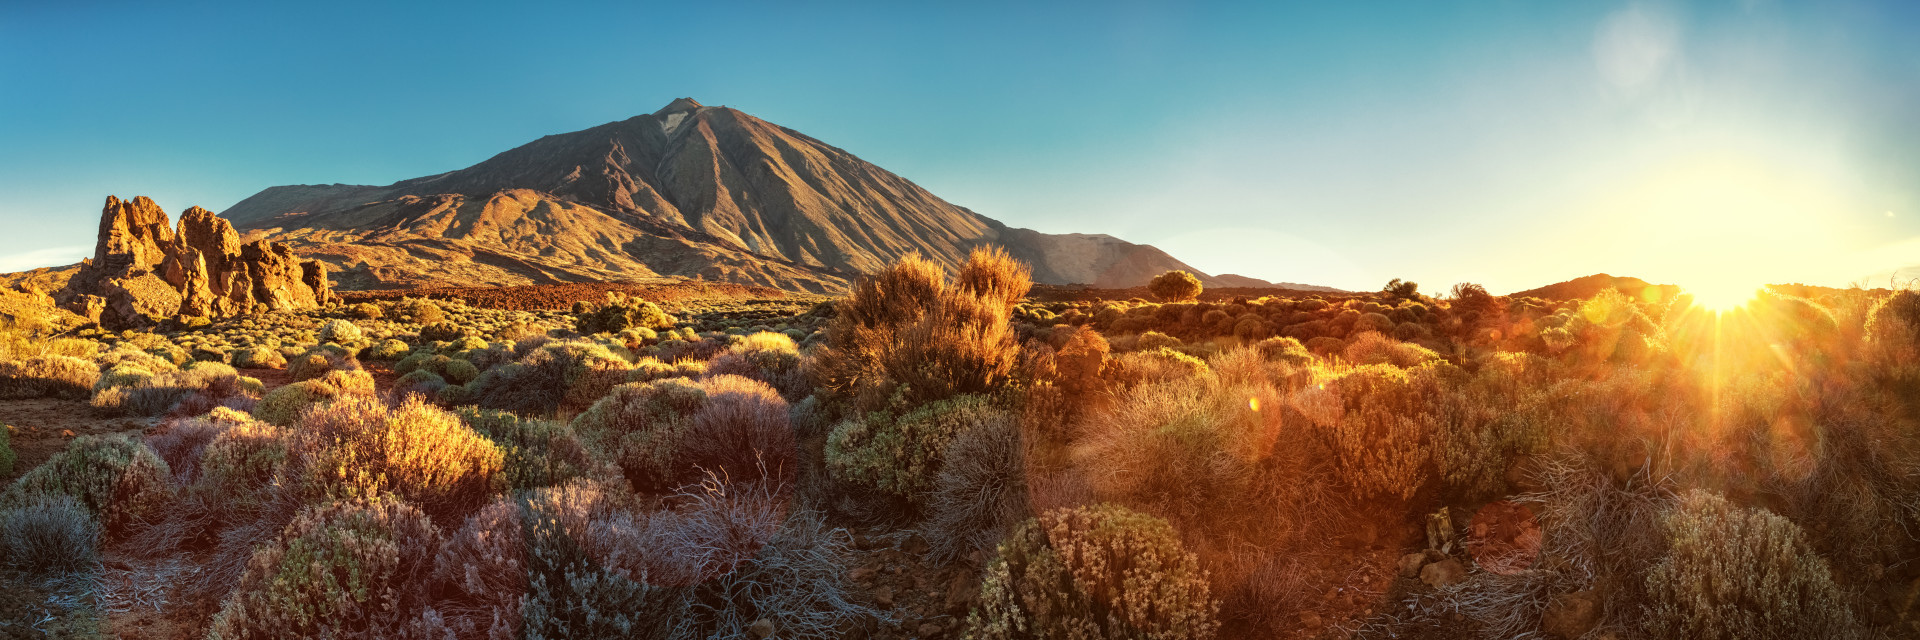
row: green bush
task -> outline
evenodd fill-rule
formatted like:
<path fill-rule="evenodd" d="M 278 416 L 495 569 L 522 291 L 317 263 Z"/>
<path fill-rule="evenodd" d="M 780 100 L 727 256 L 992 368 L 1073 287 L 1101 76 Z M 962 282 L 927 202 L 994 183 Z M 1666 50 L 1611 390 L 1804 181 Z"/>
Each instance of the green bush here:
<path fill-rule="evenodd" d="M 531 415 L 548 414 L 563 406 L 584 408 L 606 395 L 613 387 L 626 381 L 629 364 L 602 345 L 575 341 L 555 341 L 540 345 L 516 362 L 486 370 L 467 386 L 472 395 L 471 400 L 482 407 Z"/>
<path fill-rule="evenodd" d="M 948 445 L 963 431 L 988 422 L 1007 419 L 985 396 L 965 395 L 930 403 L 899 415 L 884 411 L 869 412 L 837 424 L 828 437 L 825 449 L 826 468 L 836 480 L 903 500 L 914 505 L 921 505 L 934 487 Z"/>
<path fill-rule="evenodd" d="M 461 339 L 467 335 L 463 327 L 451 322 L 442 321 L 424 325 L 419 332 L 419 339 L 424 342 L 449 342 Z"/>
<path fill-rule="evenodd" d="M 277 369 L 286 367 L 288 363 L 287 358 L 274 349 L 263 346 L 254 346 L 237 350 L 233 353 L 232 360 L 233 366 L 241 368 L 268 369 Z"/>
<path fill-rule="evenodd" d="M 709 375 L 731 374 L 763 381 L 772 386 L 790 401 L 797 401 L 811 392 L 811 385 L 802 371 L 798 345 L 789 337 L 784 334 L 762 331 L 741 338 L 709 363 L 706 370 Z"/>
<path fill-rule="evenodd" d="M 93 389 L 101 374 L 100 369 L 92 362 L 78 358 L 56 355 L 44 355 L 17 361 L 12 360 L 0 361 L 0 399 L 22 399 L 48 397 L 71 399 L 86 399 L 92 395 Z"/>
<path fill-rule="evenodd" d="M 402 359 L 410 353 L 411 347 L 405 342 L 394 339 L 387 339 L 376 344 L 365 353 L 366 357 L 373 360 L 386 361 L 392 361 Z"/>
<path fill-rule="evenodd" d="M 1196 299 L 1203 290 L 1202 283 L 1191 273 L 1181 270 L 1175 270 L 1166 272 L 1153 278 L 1148 285 L 1149 292 L 1162 301 L 1184 301 Z"/>
<path fill-rule="evenodd" d="M 1255 345 L 1258 351 L 1264 359 L 1274 362 L 1280 362 L 1295 366 L 1303 366 L 1313 363 L 1316 359 L 1310 351 L 1296 339 L 1291 337 L 1273 337 L 1260 341 Z"/>
<path fill-rule="evenodd" d="M 323 343 L 333 343 L 346 344 L 359 341 L 364 336 L 360 328 L 349 320 L 341 319 L 335 319 L 329 321 L 321 327 L 318 336 L 319 341 Z"/>
<path fill-rule="evenodd" d="M 375 320 L 380 319 L 385 316 L 379 305 L 370 302 L 351 305 L 348 310 L 348 315 L 351 317 L 364 320 Z"/>
<path fill-rule="evenodd" d="M 573 429 L 591 446 L 612 456 L 634 488 L 645 491 L 665 491 L 698 480 L 702 470 L 721 474 L 737 482 L 759 477 L 763 471 L 786 475 L 796 471 L 796 453 L 786 402 L 765 383 L 725 374 L 698 381 L 675 378 L 645 383 L 622 384 L 572 421 Z"/>
<path fill-rule="evenodd" d="M 393 315 L 419 325 L 427 325 L 443 321 L 445 317 L 441 308 L 430 300 L 409 298 L 404 298 L 392 304 Z"/>
<path fill-rule="evenodd" d="M 1817 555 L 1798 526 L 1763 509 L 1740 507 L 1713 493 L 1696 490 L 1681 496 L 1665 519 L 1669 553 L 1646 573 L 1646 587 L 1653 604 L 1647 607 L 1646 630 L 1656 637 L 1719 639 L 1853 638 L 1860 630 L 1842 590 L 1834 584 L 1826 561 Z"/>
<path fill-rule="evenodd" d="M 392 407 L 374 396 L 347 396 L 303 413 L 289 442 L 288 488 L 308 504 L 330 499 L 369 498 L 391 493 L 422 509 L 440 523 L 454 523 L 490 500 L 494 493 L 506 487 L 501 449 L 463 423 L 457 416 L 411 397 Z"/>
<path fill-rule="evenodd" d="M 512 413 L 468 407 L 456 412 L 473 429 L 493 442 L 503 452 L 503 470 L 509 487 L 516 491 L 559 485 L 573 478 L 582 476 L 592 469 L 595 463 L 569 425 L 557 421 L 523 418 Z"/>
<path fill-rule="evenodd" d="M 428 575 L 440 536 L 433 523 L 418 510 L 392 497 L 323 504 L 305 509 L 271 542 L 255 551 L 239 583 L 215 617 L 208 637 L 217 640 L 298 637 L 396 637 L 418 622 L 426 603 L 419 582 Z"/>
<path fill-rule="evenodd" d="M 978 607 L 968 616 L 966 637 L 972 640 L 1080 638 L 1093 639 L 1151 638 L 1166 639 L 1212 639 L 1218 631 L 1218 603 L 1210 596 L 1208 582 L 1194 555 L 1186 551 L 1167 522 L 1110 504 L 1090 507 L 1054 510 L 1024 523 L 1002 543 L 983 580 Z"/>
<path fill-rule="evenodd" d="M 253 414 L 262 421 L 279 426 L 289 426 L 295 423 L 304 411 L 310 407 L 356 393 L 372 394 L 372 377 L 364 371 L 348 372 L 330 372 L 331 380 L 324 376 L 320 379 L 299 381 L 278 388 L 266 394 L 255 406 Z"/>
<path fill-rule="evenodd" d="M 20 477 L 8 491 L 6 503 L 25 504 L 45 495 L 67 495 L 97 515 L 110 537 L 120 537 L 163 519 L 175 498 L 171 474 L 166 464 L 146 442 L 129 435 L 98 436 L 86 435 L 74 439 L 66 450 Z"/>

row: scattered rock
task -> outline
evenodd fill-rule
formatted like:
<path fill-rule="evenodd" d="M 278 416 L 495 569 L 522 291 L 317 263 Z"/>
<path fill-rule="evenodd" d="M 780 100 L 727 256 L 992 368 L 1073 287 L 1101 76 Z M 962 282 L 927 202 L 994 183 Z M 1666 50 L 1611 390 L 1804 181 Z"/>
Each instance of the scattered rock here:
<path fill-rule="evenodd" d="M 1416 552 L 1407 554 L 1401 557 L 1398 564 L 1401 576 L 1410 579 L 1414 578 L 1418 576 L 1421 568 L 1426 564 L 1426 554 L 1421 552 Z"/>
<path fill-rule="evenodd" d="M 883 586 L 873 590 L 873 597 L 877 606 L 884 609 L 891 609 L 894 605 L 894 595 L 891 587 Z"/>
<path fill-rule="evenodd" d="M 1431 563 L 1421 569 L 1420 574 L 1421 581 L 1432 587 L 1438 588 L 1454 584 L 1464 580 L 1467 572 L 1466 567 L 1457 560 L 1450 558 L 1437 562 Z"/>
<path fill-rule="evenodd" d="M 1542 617 L 1540 629 L 1548 635 L 1571 640 L 1583 636 L 1598 623 L 1600 612 L 1600 603 L 1596 593 L 1590 590 L 1555 596 L 1549 603 Z"/>
<path fill-rule="evenodd" d="M 763 639 L 772 636 L 775 630 L 773 622 L 769 619 L 763 618 L 756 621 L 749 626 L 748 631 L 753 637 Z"/>
<path fill-rule="evenodd" d="M 1504 575 L 1514 575 L 1531 567 L 1541 553 L 1542 533 L 1536 519 L 1530 510 L 1514 502 L 1502 500 L 1486 504 L 1473 517 L 1467 547 L 1477 563 L 1488 571 Z"/>
<path fill-rule="evenodd" d="M 849 573 L 849 579 L 853 582 L 864 585 L 872 582 L 875 578 L 877 573 L 876 569 L 870 566 L 865 566 L 852 569 Z"/>
<path fill-rule="evenodd" d="M 918 630 L 919 635 L 923 637 L 932 637 L 937 636 L 942 633 L 944 629 L 940 625 L 928 622 L 919 625 Z"/>
<path fill-rule="evenodd" d="M 908 537 L 906 541 L 902 544 L 902 550 L 910 554 L 917 555 L 923 555 L 929 552 L 931 546 L 921 535 L 915 534 Z"/>
<path fill-rule="evenodd" d="M 945 605 L 947 611 L 956 615 L 964 613 L 970 609 L 978 593 L 971 575 L 963 571 L 955 574 L 947 589 Z"/>
<path fill-rule="evenodd" d="M 67 438 L 71 438 L 76 437 L 76 433 L 69 429 L 62 429 L 59 434 L 62 437 Z"/>

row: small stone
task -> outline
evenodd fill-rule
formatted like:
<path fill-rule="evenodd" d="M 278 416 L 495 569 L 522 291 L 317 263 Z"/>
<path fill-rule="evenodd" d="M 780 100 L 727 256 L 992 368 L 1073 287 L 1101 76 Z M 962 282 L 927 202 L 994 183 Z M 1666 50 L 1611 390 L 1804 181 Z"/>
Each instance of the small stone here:
<path fill-rule="evenodd" d="M 1552 636 L 1569 639 L 1582 637 L 1596 625 L 1599 619 L 1600 608 L 1597 595 L 1592 591 L 1583 591 L 1556 596 L 1550 600 L 1543 614 L 1540 627 L 1542 631 Z"/>
<path fill-rule="evenodd" d="M 918 630 L 919 635 L 924 638 L 928 638 L 936 636 L 942 633 L 944 629 L 939 625 L 930 622 L 919 625 Z"/>
<path fill-rule="evenodd" d="M 1418 576 L 1421 568 L 1426 564 L 1426 554 L 1419 552 L 1403 555 L 1398 562 L 1400 573 L 1403 578 L 1412 579 Z"/>
<path fill-rule="evenodd" d="M 774 623 L 769 619 L 762 618 L 756 621 L 747 629 L 754 637 L 763 639 L 772 636 L 774 632 Z"/>
<path fill-rule="evenodd" d="M 1298 616 L 1300 626 L 1305 629 L 1314 630 L 1320 629 L 1324 623 L 1322 618 L 1318 613 L 1311 611 L 1302 611 Z"/>
<path fill-rule="evenodd" d="M 1465 566 L 1457 560 L 1449 558 L 1442 561 L 1429 564 L 1421 569 L 1420 576 L 1421 581 L 1435 588 L 1451 585 L 1464 580 L 1467 572 Z"/>
<path fill-rule="evenodd" d="M 914 555 L 924 555 L 930 551 L 930 545 L 924 538 L 917 534 L 909 537 L 902 545 L 902 550 Z"/>
<path fill-rule="evenodd" d="M 946 596 L 946 608 L 948 612 L 956 614 L 964 613 L 971 607 L 978 591 L 975 587 L 970 575 L 964 572 L 955 574 L 947 589 Z"/>
<path fill-rule="evenodd" d="M 891 587 L 882 586 L 873 592 L 873 597 L 875 602 L 879 607 L 889 609 L 894 606 L 894 595 Z"/>
<path fill-rule="evenodd" d="M 877 574 L 877 570 L 869 565 L 852 569 L 849 573 L 849 578 L 852 582 L 863 584 L 872 582 Z"/>
<path fill-rule="evenodd" d="M 69 438 L 75 437 L 76 435 L 72 430 L 68 429 L 62 429 L 59 433 L 60 437 Z"/>

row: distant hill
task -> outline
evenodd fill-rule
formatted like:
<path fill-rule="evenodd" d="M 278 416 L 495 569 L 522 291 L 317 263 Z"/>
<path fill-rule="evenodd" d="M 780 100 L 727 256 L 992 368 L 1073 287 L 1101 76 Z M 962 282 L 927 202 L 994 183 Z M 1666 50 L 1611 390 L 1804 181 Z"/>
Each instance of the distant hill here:
<path fill-rule="evenodd" d="M 1665 301 L 1679 294 L 1682 288 L 1676 285 L 1652 284 L 1635 277 L 1619 277 L 1601 273 L 1524 291 L 1512 293 L 1510 297 L 1528 297 L 1558 300 L 1583 299 L 1591 297 L 1608 288 L 1614 288 L 1627 295 L 1653 302 Z"/>
<path fill-rule="evenodd" d="M 1346 291 L 1330 287 L 1285 282 L 1277 283 L 1237 274 L 1223 274 L 1212 277 L 1217 283 L 1211 286 L 1234 288 L 1271 288 L 1334 293 L 1347 293 Z"/>
<path fill-rule="evenodd" d="M 816 139 L 728 107 L 708 107 L 684 97 L 653 113 L 570 133 L 546 136 L 464 169 L 378 186 L 333 184 L 271 187 L 221 213 L 250 238 L 267 237 L 329 264 L 342 289 L 384 289 L 435 286 L 492 286 L 601 281 L 632 282 L 692 278 L 815 292 L 841 291 L 855 278 L 912 252 L 947 265 L 958 265 L 976 246 L 997 245 L 1033 265 L 1036 282 L 1119 287 L 1138 286 L 1167 269 L 1188 269 L 1212 287 L 1222 283 L 1154 247 L 1099 234 L 1049 234 L 1011 227 L 944 200 L 908 180 Z"/>

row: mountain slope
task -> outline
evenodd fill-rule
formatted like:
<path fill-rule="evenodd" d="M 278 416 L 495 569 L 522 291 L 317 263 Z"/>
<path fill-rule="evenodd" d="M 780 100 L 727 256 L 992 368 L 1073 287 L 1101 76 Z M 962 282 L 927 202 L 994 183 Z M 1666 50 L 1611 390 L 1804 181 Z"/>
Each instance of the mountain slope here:
<path fill-rule="evenodd" d="M 1050 234 L 1012 228 L 941 199 L 911 182 L 830 145 L 739 111 L 682 98 L 654 113 L 533 141 L 465 169 L 381 186 L 303 185 L 268 188 L 222 213 L 237 226 L 330 262 L 347 288 L 525 284 L 549 281 L 628 280 L 667 276 L 694 277 L 813 291 L 839 290 L 852 278 L 914 252 L 953 267 L 978 245 L 999 245 L 1033 264 L 1039 282 L 1134 286 L 1167 269 L 1198 271 L 1157 249 L 1102 235 Z"/>

